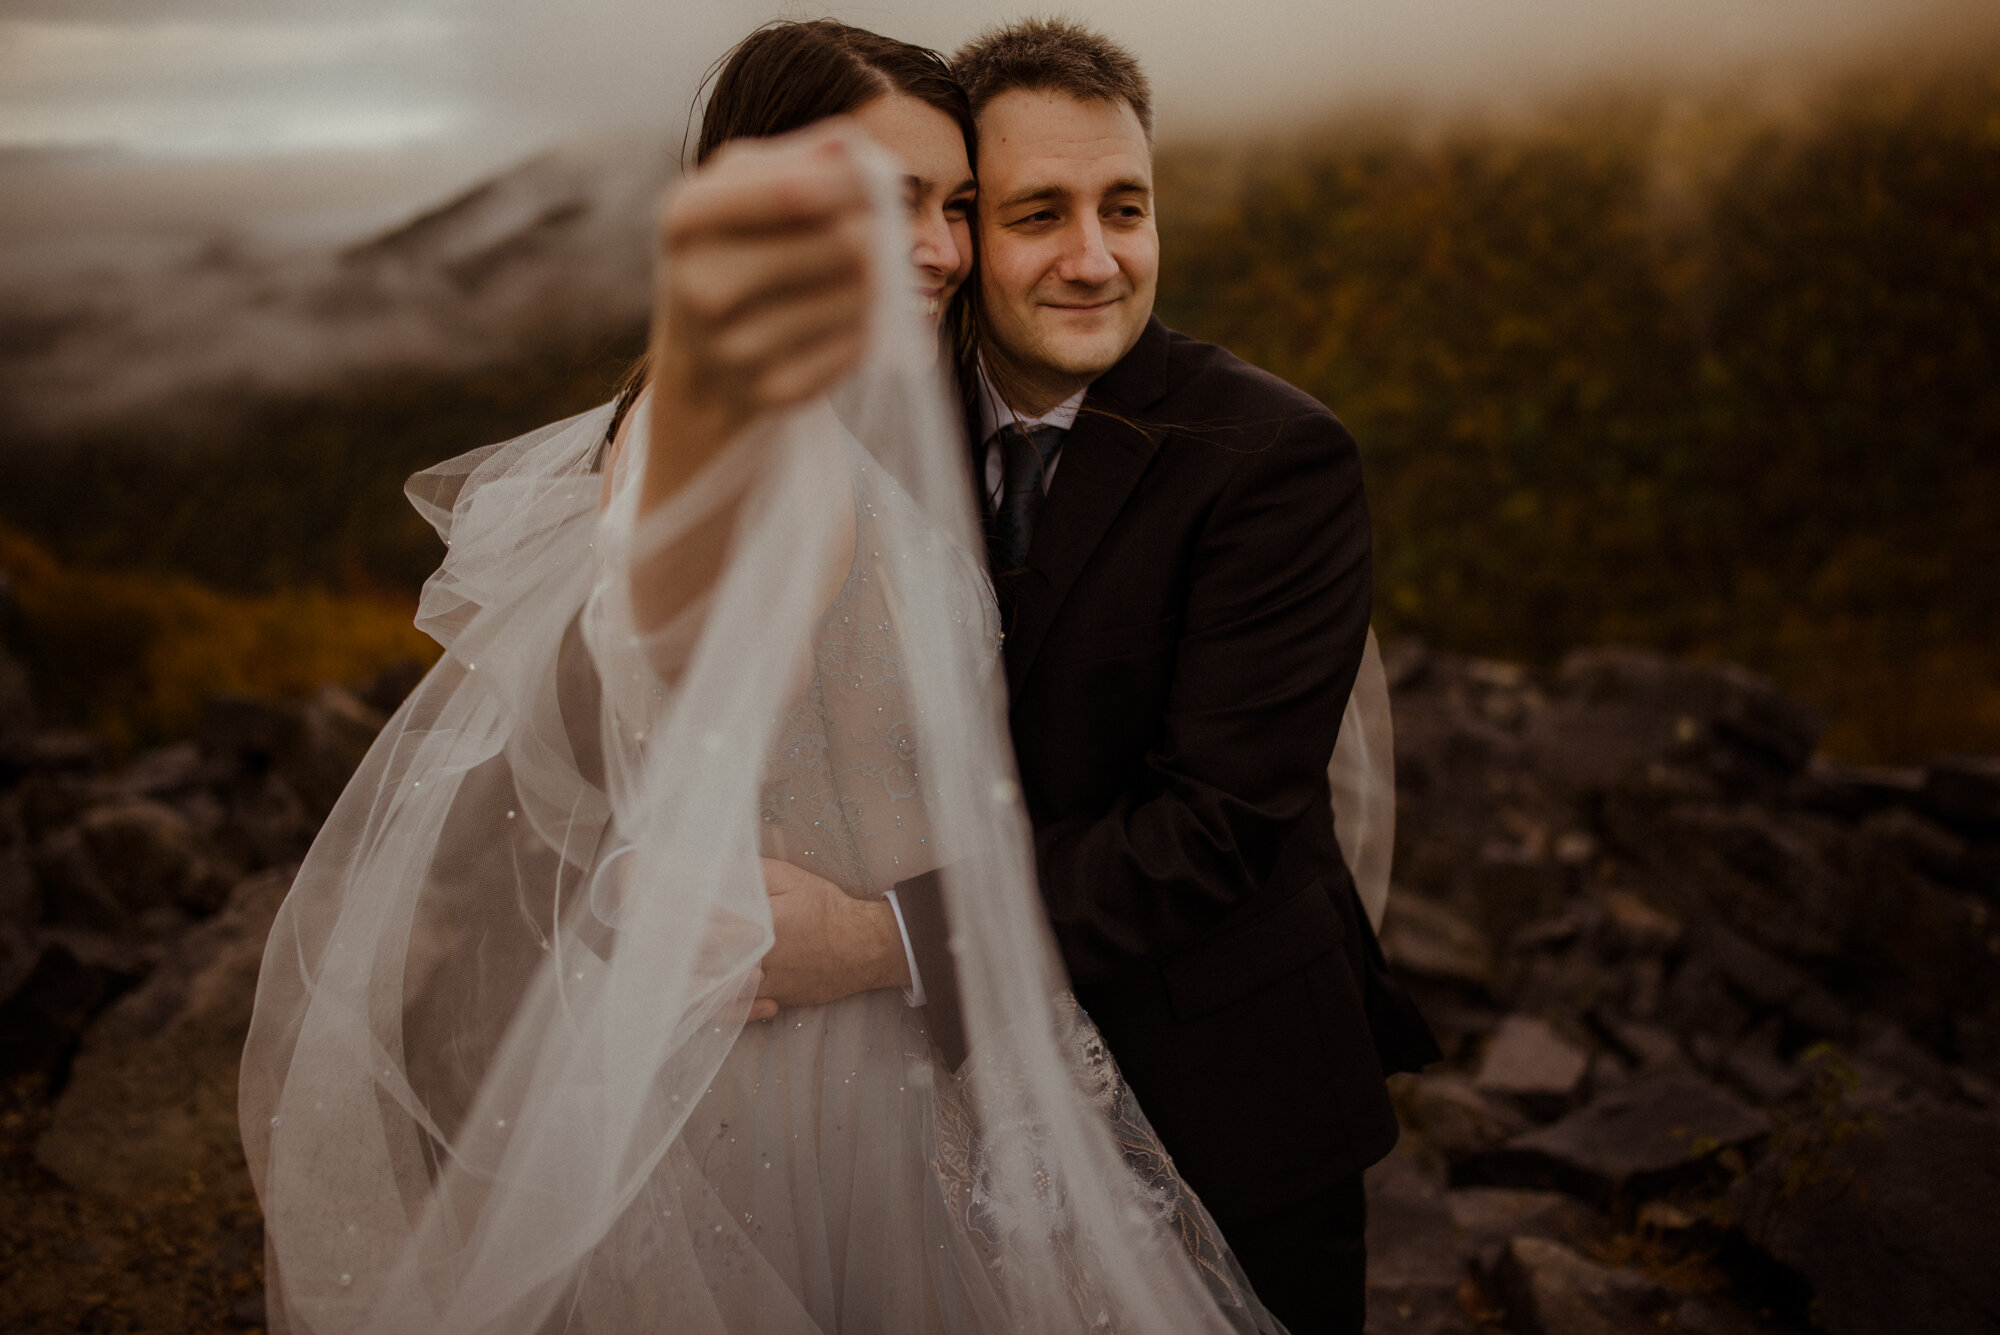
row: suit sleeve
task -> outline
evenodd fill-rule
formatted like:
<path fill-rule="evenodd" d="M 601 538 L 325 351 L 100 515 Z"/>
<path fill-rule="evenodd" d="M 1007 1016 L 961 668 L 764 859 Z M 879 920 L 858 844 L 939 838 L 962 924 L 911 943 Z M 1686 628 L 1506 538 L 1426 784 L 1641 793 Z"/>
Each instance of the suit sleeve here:
<path fill-rule="evenodd" d="M 1268 448 L 1249 452 L 1211 511 L 1190 555 L 1188 591 L 1163 727 L 1140 780 L 1098 814 L 1061 820 L 1037 828 L 1037 860 L 1052 924 L 1073 980 L 1082 984 L 1111 976 L 1137 958 L 1159 955 L 1194 940 L 1265 883 L 1286 836 L 1313 805 L 1326 802 L 1325 771 L 1364 648 L 1373 595 L 1369 526 L 1357 447 L 1336 420 L 1324 411 L 1290 420 Z"/>

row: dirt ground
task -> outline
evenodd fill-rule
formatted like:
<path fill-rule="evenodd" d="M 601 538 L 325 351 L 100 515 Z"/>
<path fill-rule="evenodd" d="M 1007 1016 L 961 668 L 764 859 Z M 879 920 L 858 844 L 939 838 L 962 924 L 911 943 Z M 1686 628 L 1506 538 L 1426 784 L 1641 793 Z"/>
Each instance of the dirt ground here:
<path fill-rule="evenodd" d="M 17 1079 L 0 1096 L 0 1275 L 0 1330 L 26 1335 L 32 1332 L 152 1333 L 211 1332 L 246 1335 L 263 1329 L 263 1223 L 240 1151 L 189 1175 L 181 1190 L 110 1202 L 79 1193 L 39 1166 L 33 1147 L 50 1120 L 50 1099 L 42 1076 Z"/>

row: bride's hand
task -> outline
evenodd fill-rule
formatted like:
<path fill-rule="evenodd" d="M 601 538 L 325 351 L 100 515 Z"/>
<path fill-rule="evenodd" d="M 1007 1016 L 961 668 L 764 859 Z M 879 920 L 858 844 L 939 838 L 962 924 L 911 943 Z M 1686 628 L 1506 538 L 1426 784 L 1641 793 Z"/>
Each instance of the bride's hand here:
<path fill-rule="evenodd" d="M 772 1019 L 781 1006 L 820 1004 L 872 989 L 910 986 L 908 966 L 891 908 L 884 902 L 853 899 L 827 880 L 781 860 L 765 858 L 763 866 L 776 940 L 762 962 L 762 974 L 750 1019 Z"/>
<path fill-rule="evenodd" d="M 661 216 L 651 349 L 654 438 L 643 500 L 653 502 L 672 492 L 754 417 L 790 406 L 825 390 L 858 364 L 865 349 L 871 285 L 872 219 L 866 179 L 853 150 L 860 132 L 841 122 L 827 122 L 784 137 L 731 142 L 671 194 Z"/>

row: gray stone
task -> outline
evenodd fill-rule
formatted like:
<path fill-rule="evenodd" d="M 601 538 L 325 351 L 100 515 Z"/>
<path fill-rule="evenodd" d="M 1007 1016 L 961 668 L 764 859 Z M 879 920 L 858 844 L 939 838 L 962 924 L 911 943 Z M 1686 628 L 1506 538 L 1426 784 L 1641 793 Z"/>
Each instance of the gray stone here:
<path fill-rule="evenodd" d="M 1439 1156 L 1452 1163 L 1495 1149 L 1530 1128 L 1530 1121 L 1511 1103 L 1482 1094 L 1465 1076 L 1449 1072 L 1397 1077 L 1395 1087 L 1407 1122 Z"/>
<path fill-rule="evenodd" d="M 1499 1150 L 1466 1163 L 1456 1176 L 1463 1183 L 1562 1189 L 1588 1200 L 1606 1202 L 1626 1192 L 1647 1194 L 1707 1162 L 1720 1149 L 1750 1144 L 1769 1133 L 1770 1119 L 1714 1084 L 1689 1075 L 1666 1072 L 1612 1092 L 1551 1125 L 1516 1137 Z"/>
<path fill-rule="evenodd" d="M 1924 806 L 1946 822 L 1979 830 L 2000 827 L 2000 757 L 1978 756 L 1950 756 L 1936 759 L 1927 769 L 1923 794 Z"/>
<path fill-rule="evenodd" d="M 265 939 L 290 880 L 290 869 L 275 869 L 238 884 L 222 913 L 188 933 L 141 986 L 117 1002 L 89 1031 L 36 1153 L 41 1165 L 77 1189 L 114 1198 L 181 1186 L 188 1172 L 241 1155 L 236 1112 L 236 1079 Z"/>
<path fill-rule="evenodd" d="M 1474 1084 L 1480 1092 L 1517 1097 L 1531 1107 L 1561 1106 L 1577 1094 L 1588 1070 L 1590 1054 L 1564 1038 L 1549 1022 L 1533 1017 L 1513 1015 L 1504 1019 L 1490 1040 Z"/>
<path fill-rule="evenodd" d="M 1804 1087 L 1807 1077 L 1803 1071 L 1779 1055 L 1777 1041 L 1783 1020 L 1775 1016 L 1772 1021 L 1753 1029 L 1715 1063 L 1716 1073 L 1759 1105 L 1779 1105 L 1789 1100 Z"/>
<path fill-rule="evenodd" d="M 249 868 L 300 859 L 312 841 L 318 824 L 290 783 L 279 774 L 269 773 L 243 784 L 230 794 L 217 839 Z"/>
<path fill-rule="evenodd" d="M 1443 1335 L 1470 1331 L 1457 1295 L 1465 1276 L 1451 1215 L 1446 1207 L 1443 1174 L 1408 1149 L 1401 1149 L 1367 1171 L 1369 1332 L 1385 1335 Z"/>
<path fill-rule="evenodd" d="M 1843 1040 L 1851 1034 L 1853 1021 L 1846 1007 L 1805 972 L 1714 923 L 1701 923 L 1694 929 L 1690 947 L 1711 959 L 1734 991 L 1761 1013 L 1779 1012 L 1814 1036 Z"/>
<path fill-rule="evenodd" d="M 43 890 L 45 913 L 51 922 L 116 932 L 126 929 L 149 910 L 177 905 L 197 914 L 214 911 L 228 891 L 228 882 L 205 853 L 189 821 L 176 809 L 151 800 L 126 798 L 87 810 L 74 825 L 52 836 L 34 853 L 35 872 Z"/>
<path fill-rule="evenodd" d="M 293 754 L 304 736 L 304 707 L 293 701 L 217 695 L 204 702 L 198 728 L 198 745 L 203 755 L 231 767 L 245 766 L 260 769 L 272 767 Z"/>
<path fill-rule="evenodd" d="M 1492 1187 L 1466 1187 L 1450 1190 L 1444 1198 L 1462 1248 L 1470 1254 L 1481 1273 L 1490 1277 L 1509 1239 L 1522 1236 L 1552 1239 L 1575 1248 L 1604 1235 L 1607 1227 L 1597 1212 L 1568 1195 L 1553 1191 Z"/>
<path fill-rule="evenodd" d="M 316 818 L 330 810 L 386 721 L 385 716 L 367 706 L 351 692 L 340 686 L 327 686 L 318 692 L 304 710 L 302 734 L 296 751 L 284 759 L 281 767 Z"/>
<path fill-rule="evenodd" d="M 1646 1072 L 1668 1067 L 1685 1067 L 1686 1058 L 1679 1041 L 1669 1030 L 1654 1025 L 1628 1020 L 1600 1011 L 1593 1016 L 1593 1022 L 1601 1034 L 1633 1065 Z"/>
<path fill-rule="evenodd" d="M 1745 1237 L 1802 1277 L 1813 1288 L 1815 1324 L 1830 1335 L 1902 1335 L 1906 1332 L 2000 1332 L 2000 1231 L 1993 1202 L 2000 1198 L 2000 1117 L 1960 1108 L 1925 1107 L 1875 1120 L 1852 1118 L 1779 1146 L 1732 1189 L 1728 1204 Z"/>
<path fill-rule="evenodd" d="M 1537 1237 L 1519 1237 L 1509 1242 L 1495 1271 L 1495 1283 L 1514 1329 L 1528 1335 L 1654 1335 L 1661 1327 L 1660 1317 L 1676 1304 L 1676 1295 L 1657 1282 L 1634 1272 L 1604 1266 L 1557 1242 Z"/>
<path fill-rule="evenodd" d="M 192 743 L 181 743 L 144 752 L 111 782 L 115 790 L 134 797 L 169 798 L 198 783 L 203 773 L 203 759 L 199 748 Z"/>
<path fill-rule="evenodd" d="M 39 730 L 30 736 L 23 749 L 22 758 L 25 767 L 31 770 L 55 773 L 73 773 L 101 768 L 107 755 L 104 742 L 90 733 L 74 729 L 54 728 Z"/>
<path fill-rule="evenodd" d="M 1686 926 L 1681 919 L 1659 909 L 1628 890 L 1613 888 L 1602 894 L 1603 928 L 1612 944 L 1625 954 L 1664 954 L 1679 944 Z"/>
<path fill-rule="evenodd" d="M 1610 647 L 1579 650 L 1566 659 L 1557 676 L 1558 697 L 1530 723 L 1529 738 L 1540 760 L 1580 791 L 1606 787 L 1655 759 L 1690 750 L 1712 750 L 1711 742 L 1751 752 L 1779 774 L 1798 770 L 1811 755 L 1826 724 L 1814 710 L 1789 697 L 1767 679 L 1734 665 L 1684 663 L 1642 649 Z"/>
<path fill-rule="evenodd" d="M 1917 767 L 1888 767 L 1853 765 L 1816 754 L 1808 764 L 1796 796 L 1803 805 L 1828 811 L 1850 821 L 1885 808 L 1913 804 L 1921 798 L 1926 773 Z"/>
<path fill-rule="evenodd" d="M 1390 962 L 1401 971 L 1416 978 L 1433 979 L 1486 991 L 1494 981 L 1494 966 L 1490 944 L 1479 929 L 1445 907 L 1416 895 L 1404 893 L 1390 896 L 1381 935 L 1382 946 Z"/>
<path fill-rule="evenodd" d="M 31 930 L 42 921 L 42 897 L 25 853 L 17 847 L 0 848 L 0 923 L 10 924 L 23 931 Z"/>
<path fill-rule="evenodd" d="M 45 936 L 33 942 L 18 941 L 0 968 L 0 1076 L 53 1071 L 74 1049 L 90 1020 L 116 995 L 136 981 L 144 966 L 138 956 L 109 944 L 93 950 L 90 940 L 56 936 Z"/>

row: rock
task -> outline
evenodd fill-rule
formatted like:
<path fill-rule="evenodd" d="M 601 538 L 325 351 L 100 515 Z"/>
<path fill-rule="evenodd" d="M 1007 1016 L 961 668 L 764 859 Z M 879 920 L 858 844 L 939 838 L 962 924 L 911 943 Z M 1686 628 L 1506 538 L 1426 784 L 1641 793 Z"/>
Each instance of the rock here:
<path fill-rule="evenodd" d="M 1996 1267 L 1995 1199 L 2000 1197 L 2000 1118 L 1971 1110 L 1930 1106 L 1890 1117 L 1872 1126 L 1864 1120 L 1803 1145 L 1777 1148 L 1732 1189 L 1728 1204 L 1745 1237 L 1811 1284 L 1816 1326 L 1832 1335 L 1902 1335 L 1906 1332 L 2000 1332 L 2000 1267 Z"/>
<path fill-rule="evenodd" d="M 1920 814 L 1904 809 L 1890 809 L 1866 817 L 1852 830 L 1847 839 L 1848 866 L 1856 878 L 1871 885 L 1889 876 L 1901 882 L 1916 877 L 1956 886 L 1966 886 L 1971 878 L 1970 847 L 1966 840 Z"/>
<path fill-rule="evenodd" d="M 1697 755 L 1702 766 L 1740 784 L 1764 779 L 1759 767 L 1779 776 L 1798 770 L 1813 753 L 1825 722 L 1814 710 L 1787 696 L 1767 679 L 1730 664 L 1702 665 L 1675 661 L 1649 651 L 1616 647 L 1580 650 L 1567 658 L 1557 674 L 1557 697 L 1529 723 L 1529 746 L 1549 770 L 1577 792 L 1604 789 L 1651 761 L 1677 754 Z M 1732 751 L 1748 751 L 1756 762 L 1747 774 Z"/>
<path fill-rule="evenodd" d="M 4 642 L 0 642 L 0 741 L 10 753 L 16 744 L 34 729 L 35 718 L 30 677 L 26 664 L 7 647 Z"/>
<path fill-rule="evenodd" d="M 1653 1335 L 1661 1328 L 1660 1316 L 1675 1305 L 1678 1297 L 1657 1282 L 1634 1272 L 1602 1266 L 1560 1243 L 1543 1238 L 1521 1237 L 1509 1241 L 1496 1268 L 1495 1283 L 1515 1329 L 1527 1335 Z"/>
<path fill-rule="evenodd" d="M 294 753 L 305 735 L 304 707 L 292 701 L 217 695 L 204 702 L 198 727 L 198 746 L 203 755 L 232 768 L 268 769 Z"/>
<path fill-rule="evenodd" d="M 1779 1048 L 1784 1026 L 1782 1017 L 1774 1017 L 1745 1034 L 1725 1053 L 1719 1054 L 1714 1064 L 1714 1072 L 1759 1105 L 1782 1105 L 1800 1091 L 1808 1081 L 1806 1073 L 1781 1058 Z"/>
<path fill-rule="evenodd" d="M 1631 1064 L 1645 1071 L 1686 1066 L 1685 1055 L 1678 1039 L 1669 1031 L 1658 1026 L 1624 1019 L 1601 1010 L 1592 1015 L 1593 1026 Z"/>
<path fill-rule="evenodd" d="M 423 662 L 415 658 L 406 658 L 390 665 L 356 693 L 361 703 L 386 719 L 396 711 L 422 680 L 429 670 Z M 1397 685 L 1393 674 L 1390 679 L 1392 689 Z M 1393 655 L 1384 650 L 1385 661 Z"/>
<path fill-rule="evenodd" d="M 192 743 L 181 743 L 141 753 L 112 783 L 114 790 L 133 797 L 154 798 L 170 798 L 194 786 L 203 775 L 203 759 L 199 748 Z"/>
<path fill-rule="evenodd" d="M 310 845 L 318 825 L 305 803 L 284 777 L 273 772 L 244 781 L 229 793 L 217 840 L 245 866 L 260 867 L 300 859 Z"/>
<path fill-rule="evenodd" d="M 1617 846 L 1653 873 L 1669 907 L 1691 920 L 1717 921 L 1789 959 L 1831 962 L 1840 958 L 1847 946 L 1852 908 L 1866 890 L 1844 876 L 1827 854 L 1843 844 L 1843 832 L 1829 820 L 1798 812 L 1783 817 L 1761 806 L 1687 802 L 1660 807 L 1622 790 L 1605 803 L 1605 820 Z"/>
<path fill-rule="evenodd" d="M 1530 1121 L 1511 1103 L 1482 1094 L 1465 1076 L 1449 1072 L 1395 1077 L 1398 1102 L 1406 1121 L 1432 1150 L 1450 1163 L 1495 1149 L 1530 1128 Z"/>
<path fill-rule="evenodd" d="M 41 894 L 26 856 L 18 847 L 0 848 L 0 924 L 10 924 L 22 931 L 28 931 L 39 925 L 43 915 Z"/>
<path fill-rule="evenodd" d="M 1826 811 L 1843 819 L 1856 820 L 1885 808 L 1913 805 L 1921 799 L 1926 772 L 1916 767 L 1886 767 L 1854 765 L 1815 755 L 1804 770 L 1796 799 L 1806 807 Z"/>
<path fill-rule="evenodd" d="M 1551 1191 L 1490 1187 L 1463 1187 L 1446 1192 L 1445 1202 L 1462 1244 L 1481 1273 L 1490 1276 L 1509 1240 L 1521 1236 L 1547 1238 L 1573 1247 L 1586 1245 L 1606 1232 L 1605 1223 L 1596 1212 L 1569 1195 Z"/>
<path fill-rule="evenodd" d="M 327 686 L 317 693 L 304 711 L 301 745 L 281 763 L 283 771 L 316 820 L 325 817 L 386 722 L 384 715 L 370 708 L 351 692 L 338 686 Z"/>
<path fill-rule="evenodd" d="M 1491 948 L 1482 931 L 1441 905 L 1414 894 L 1404 893 L 1390 896 L 1380 940 L 1388 960 L 1401 971 L 1414 977 L 1442 981 L 1484 991 L 1490 988 L 1494 978 Z"/>
<path fill-rule="evenodd" d="M 109 1001 L 136 981 L 143 967 L 135 955 L 107 945 L 93 950 L 88 940 L 46 937 L 13 952 L 0 970 L 0 1078 L 30 1072 L 52 1073 L 73 1051 L 87 1024 Z"/>
<path fill-rule="evenodd" d="M 34 855 L 35 872 L 43 890 L 45 912 L 51 922 L 114 932 L 124 931 L 149 910 L 178 907 L 199 915 L 214 911 L 228 891 L 228 882 L 207 856 L 187 819 L 174 809 L 152 800 L 127 798 L 89 809 L 74 825 L 50 837 Z"/>
<path fill-rule="evenodd" d="M 1711 960 L 1733 991 L 1760 1014 L 1781 1013 L 1806 1032 L 1817 1037 L 1844 1040 L 1852 1033 L 1853 1020 L 1846 1007 L 1802 970 L 1761 949 L 1732 932 L 1713 923 L 1698 924 L 1690 942 L 1690 951 Z"/>
<path fill-rule="evenodd" d="M 1481 906 L 1482 918 L 1505 934 L 1525 923 L 1558 915 L 1568 906 L 1578 884 L 1577 869 L 1534 851 L 1511 848 L 1496 840 L 1480 850 L 1472 871 L 1475 901 Z"/>
<path fill-rule="evenodd" d="M 1370 1246 L 1368 1252 L 1369 1331 L 1384 1335 L 1457 1335 L 1470 1330 L 1457 1296 L 1465 1275 L 1452 1219 L 1445 1204 L 1442 1174 L 1426 1169 L 1415 1154 L 1397 1151 L 1369 1170 L 1366 1176 Z"/>
<path fill-rule="evenodd" d="M 20 762 L 25 770 L 49 773 L 73 773 L 101 768 L 106 756 L 105 746 L 99 739 L 89 733 L 73 729 L 43 729 L 32 734 L 21 749 Z"/>
<path fill-rule="evenodd" d="M 1518 1099 L 1531 1108 L 1560 1108 L 1576 1095 L 1588 1070 L 1590 1054 L 1563 1038 L 1548 1021 L 1514 1014 L 1503 1020 L 1491 1039 L 1474 1084 L 1481 1093 L 1504 1095 Z"/>
<path fill-rule="evenodd" d="M 188 1173 L 218 1162 L 241 1162 L 236 1110 L 236 1079 L 265 939 L 290 880 L 290 869 L 273 869 L 238 884 L 223 911 L 187 934 L 141 986 L 121 999 L 90 1029 L 35 1154 L 41 1165 L 77 1189 L 113 1198 L 182 1187 Z"/>
<path fill-rule="evenodd" d="M 1922 796 L 1923 805 L 1935 815 L 1949 823 L 1981 831 L 1988 831 L 2000 826 L 2000 757 L 1951 756 L 1938 758 L 1927 768 Z"/>
<path fill-rule="evenodd" d="M 1680 941 L 1685 928 L 1682 920 L 1660 910 L 1628 890 L 1613 888 L 1603 893 L 1602 902 L 1605 911 L 1604 929 L 1621 954 L 1659 955 L 1671 951 Z"/>
<path fill-rule="evenodd" d="M 1718 1150 L 1751 1144 L 1768 1133 L 1771 1120 L 1714 1084 L 1686 1074 L 1666 1072 L 1611 1092 L 1551 1125 L 1518 1136 L 1493 1153 L 1469 1161 L 1454 1172 L 1454 1185 L 1501 1185 L 1563 1190 L 1590 1201 L 1607 1202 L 1625 1193 L 1650 1194 L 1708 1161 Z"/>

